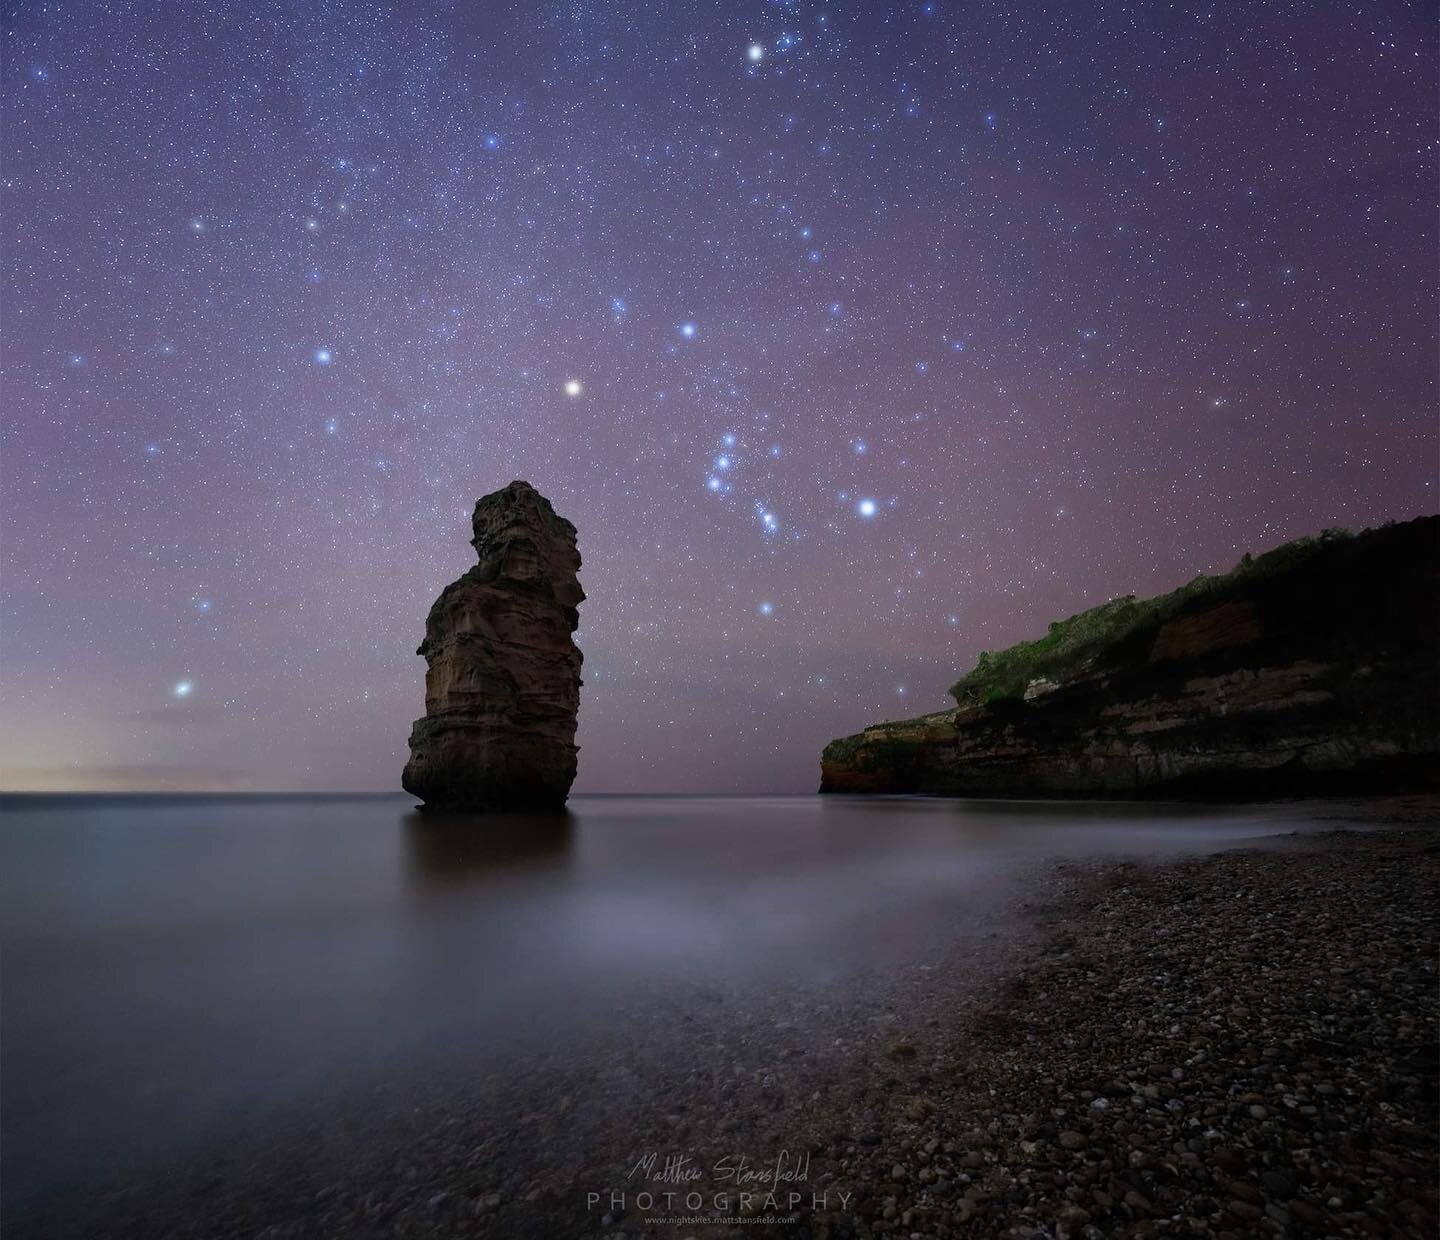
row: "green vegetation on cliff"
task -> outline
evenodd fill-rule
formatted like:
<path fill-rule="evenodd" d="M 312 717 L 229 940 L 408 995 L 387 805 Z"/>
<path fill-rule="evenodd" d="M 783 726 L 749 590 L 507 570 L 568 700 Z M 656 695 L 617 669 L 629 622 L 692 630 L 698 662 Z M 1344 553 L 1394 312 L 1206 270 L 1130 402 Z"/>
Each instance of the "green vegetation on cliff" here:
<path fill-rule="evenodd" d="M 1293 540 L 1255 558 L 1247 553 L 1231 572 L 1216 576 L 1200 575 L 1181 588 L 1161 596 L 1141 600 L 1132 595 L 1115 599 L 1061 621 L 1052 622 L 1045 637 L 1020 643 L 999 652 L 981 652 L 975 669 L 955 682 L 949 690 L 962 708 L 1022 699 L 1028 686 L 1037 679 L 1063 683 L 1081 673 L 1105 651 L 1114 649 L 1140 634 L 1152 632 L 1195 599 L 1292 571 L 1328 547 L 1357 537 L 1344 529 L 1329 529 L 1316 536 Z"/>
<path fill-rule="evenodd" d="M 1202 796 L 1226 798 L 1433 787 L 1440 747 L 1434 704 L 1440 697 L 1435 635 L 1440 626 L 1440 520 L 1440 514 L 1353 534 L 1333 530 L 1243 558 L 1229 573 L 1201 577 L 1154 599 L 1119 598 L 1051 625 L 1043 636 L 979 658 L 977 666 L 951 688 L 958 705 L 935 715 L 878 724 L 829 744 L 822 755 L 821 792 L 966 796 Z"/>
<path fill-rule="evenodd" d="M 841 763 L 850 760 L 863 748 L 876 759 L 902 763 L 912 753 L 917 739 L 930 731 L 953 728 L 953 711 L 947 710 L 908 720 L 886 722 L 872 725 L 861 733 L 832 740 L 823 750 L 822 761 Z"/>

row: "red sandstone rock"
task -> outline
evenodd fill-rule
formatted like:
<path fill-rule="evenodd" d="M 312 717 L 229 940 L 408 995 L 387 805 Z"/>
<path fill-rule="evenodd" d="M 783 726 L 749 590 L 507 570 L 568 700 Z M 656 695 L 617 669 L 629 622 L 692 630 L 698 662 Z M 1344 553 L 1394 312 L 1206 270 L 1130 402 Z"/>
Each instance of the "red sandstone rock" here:
<path fill-rule="evenodd" d="M 576 731 L 582 655 L 572 638 L 584 594 L 576 577 L 581 563 L 575 531 L 528 482 L 516 481 L 477 502 L 473 516 L 474 544 L 480 562 L 442 592 L 427 617 L 425 638 L 417 653 L 427 658 L 426 715 L 414 724 L 402 786 L 430 807 L 463 810 L 554 810 L 563 806 L 576 772 Z"/>
<path fill-rule="evenodd" d="M 822 757 L 822 791 L 980 796 L 1190 796 L 1224 799 L 1434 788 L 1440 781 L 1440 517 L 1432 516 L 1351 536 L 1331 531 L 1243 561 L 1231 574 L 1197 580 L 1156 600 L 1118 599 L 1051 626 L 1048 635 L 981 659 L 975 670 L 955 684 L 956 708 L 921 718 L 880 724 L 830 743 Z"/>

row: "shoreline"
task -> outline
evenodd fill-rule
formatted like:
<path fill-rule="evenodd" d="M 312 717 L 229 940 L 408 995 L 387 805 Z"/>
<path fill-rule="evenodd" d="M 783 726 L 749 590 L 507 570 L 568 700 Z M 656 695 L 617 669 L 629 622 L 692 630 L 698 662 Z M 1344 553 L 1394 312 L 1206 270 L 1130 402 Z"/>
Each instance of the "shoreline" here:
<path fill-rule="evenodd" d="M 968 1016 L 977 1034 L 967 1077 L 944 1085 L 934 1100 L 938 1122 L 917 1124 L 909 1162 L 896 1163 L 868 1234 L 1075 1236 L 1434 1235 L 1436 1215 L 1436 967 L 1440 917 L 1432 906 L 1440 875 L 1440 836 L 1422 827 L 1282 836 L 1261 844 L 1152 864 L 1098 862 L 1045 910 L 1053 922 L 1041 951 L 1014 963 L 1003 985 Z M 862 1174 L 886 1181 L 884 1159 L 861 1158 Z"/>
<path fill-rule="evenodd" d="M 1035 863 L 1017 891 L 1019 920 L 999 912 L 895 975 L 863 979 L 842 996 L 817 986 L 742 997 L 699 981 L 683 993 L 657 996 L 585 1055 L 541 1054 L 517 1072 L 438 1081 L 311 1124 L 299 1119 L 267 1142 L 202 1152 L 73 1200 L 38 1202 L 8 1223 L 16 1235 L 165 1236 L 774 1236 L 1066 1236 L 1433 1235 L 1435 1214 L 1434 1066 L 1440 839 L 1431 802 L 1323 804 L 1332 818 L 1368 829 L 1270 837 L 1215 852 L 1149 862 L 1102 860 Z M 806 1171 L 780 1183 L 802 1194 L 794 1223 L 767 1223 L 763 1181 L 734 1182 L 773 1167 L 782 1154 Z M 636 1208 L 644 1188 L 682 1193 L 672 1210 Z M 698 1174 L 690 1181 L 660 1178 L 669 1159 Z M 690 1190 L 700 1189 L 704 1210 L 686 1209 Z"/>

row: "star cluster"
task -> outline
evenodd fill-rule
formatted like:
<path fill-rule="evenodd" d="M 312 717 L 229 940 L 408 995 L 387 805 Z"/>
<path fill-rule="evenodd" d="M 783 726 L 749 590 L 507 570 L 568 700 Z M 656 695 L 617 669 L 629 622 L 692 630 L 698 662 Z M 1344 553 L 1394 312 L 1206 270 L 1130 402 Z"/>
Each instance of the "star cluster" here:
<path fill-rule="evenodd" d="M 823 741 L 876 720 L 945 707 L 945 688 L 977 656 L 1117 594 L 1157 592 L 1297 534 L 1412 516 L 1436 508 L 1436 51 L 1431 8 L 1386 2 L 1306 13 L 1284 5 L 849 3 L 368 3 L 81 3 L 12 7 L 4 27 L 3 586 L 0 729 L 6 787 L 394 788 L 423 693 L 417 646 L 429 602 L 470 563 L 468 515 L 475 498 L 518 477 L 534 482 L 581 531 L 585 668 L 579 790 L 811 790 Z"/>

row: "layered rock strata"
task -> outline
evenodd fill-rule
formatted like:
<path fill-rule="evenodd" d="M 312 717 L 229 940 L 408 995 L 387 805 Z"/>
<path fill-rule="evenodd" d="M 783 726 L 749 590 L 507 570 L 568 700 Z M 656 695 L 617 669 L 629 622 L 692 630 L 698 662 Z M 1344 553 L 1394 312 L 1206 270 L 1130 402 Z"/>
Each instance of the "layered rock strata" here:
<path fill-rule="evenodd" d="M 1440 786 L 1440 516 L 1353 534 L 1333 530 L 1244 560 L 1224 577 L 1202 577 L 1168 595 L 1146 600 L 1124 597 L 1050 626 L 1046 637 L 982 656 L 976 668 L 952 687 L 956 708 L 917 719 L 881 724 L 831 743 L 822 754 L 822 791 L 990 796 L 1187 796 L 1228 799 Z"/>
<path fill-rule="evenodd" d="M 480 562 L 441 592 L 428 614 L 425 637 L 417 652 L 427 660 L 425 716 L 415 722 L 409 742 L 411 752 L 402 777 L 403 787 L 431 808 L 458 810 L 556 810 L 563 806 L 577 770 L 576 732 L 582 655 L 571 636 L 578 627 L 578 606 L 585 596 L 576 577 L 581 564 L 574 525 L 556 514 L 549 501 L 525 481 L 516 481 L 478 501 L 473 514 L 473 544 Z"/>

